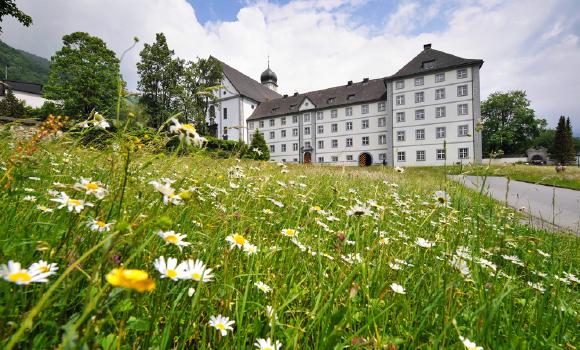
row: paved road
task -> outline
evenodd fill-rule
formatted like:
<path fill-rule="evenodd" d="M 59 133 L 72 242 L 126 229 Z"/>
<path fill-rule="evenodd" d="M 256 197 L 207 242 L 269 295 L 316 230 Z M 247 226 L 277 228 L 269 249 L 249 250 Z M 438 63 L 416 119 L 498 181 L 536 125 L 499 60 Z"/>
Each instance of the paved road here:
<path fill-rule="evenodd" d="M 509 206 L 518 209 L 524 207 L 526 212 L 535 217 L 543 221 L 571 231 L 580 235 L 580 191 L 533 184 L 512 180 L 509 184 L 509 190 L 507 200 Z M 507 188 L 507 179 L 503 177 L 487 177 L 484 192 L 500 202 L 505 203 Z M 456 176 L 454 178 L 470 188 L 480 190 L 483 182 L 483 178 L 476 176 Z"/>

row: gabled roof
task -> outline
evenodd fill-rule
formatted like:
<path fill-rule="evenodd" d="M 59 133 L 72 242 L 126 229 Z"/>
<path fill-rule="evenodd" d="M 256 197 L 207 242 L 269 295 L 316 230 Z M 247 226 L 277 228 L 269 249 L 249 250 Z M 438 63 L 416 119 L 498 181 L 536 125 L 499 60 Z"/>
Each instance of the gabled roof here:
<path fill-rule="evenodd" d="M 42 89 L 43 85 L 42 84 L 32 83 L 17 81 L 5 80 L 1 80 L 0 82 L 4 84 L 6 86 L 13 91 L 16 91 L 29 93 L 33 94 L 42 95 Z"/>
<path fill-rule="evenodd" d="M 242 73 L 218 59 L 216 59 L 221 65 L 224 76 L 228 79 L 239 93 L 244 96 L 261 103 L 265 101 L 281 97 L 281 95 Z M 215 57 L 210 56 L 210 57 L 215 59 Z"/>
<path fill-rule="evenodd" d="M 247 120 L 254 120 L 269 117 L 297 113 L 302 113 L 297 109 L 306 97 L 315 105 L 317 109 L 337 107 L 342 106 L 386 99 L 387 95 L 387 90 L 383 79 L 363 80 L 362 82 L 354 83 L 349 82 L 349 84 L 336 87 L 289 96 L 267 101 L 259 105 Z"/>
<path fill-rule="evenodd" d="M 424 50 L 420 53 L 396 73 L 388 79 L 396 79 L 416 75 L 429 73 L 440 70 L 464 66 L 478 65 L 481 67 L 483 60 L 479 59 L 467 59 L 459 57 L 440 51 L 431 48 L 430 44 L 424 45 Z M 433 62 L 433 67 L 428 69 L 424 68 L 424 62 Z"/>

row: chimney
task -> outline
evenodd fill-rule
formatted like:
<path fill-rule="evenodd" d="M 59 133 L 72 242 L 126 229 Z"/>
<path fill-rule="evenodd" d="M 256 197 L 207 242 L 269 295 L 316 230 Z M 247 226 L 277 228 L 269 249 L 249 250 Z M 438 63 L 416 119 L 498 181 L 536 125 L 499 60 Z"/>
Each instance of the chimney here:
<path fill-rule="evenodd" d="M 288 96 L 289 95 L 285 94 L 284 93 L 283 98 L 287 98 Z"/>
<path fill-rule="evenodd" d="M 424 50 L 431 49 L 431 43 L 427 44 L 424 45 Z"/>
<path fill-rule="evenodd" d="M 347 84 L 347 86 L 351 86 L 353 83 L 352 79 L 351 81 L 350 79 Z"/>
<path fill-rule="evenodd" d="M 294 96 L 298 96 L 298 94 L 300 93 L 296 92 L 292 95 Z"/>
<path fill-rule="evenodd" d="M 364 78 L 363 81 L 363 83 L 367 83 L 369 80 L 369 78 Z"/>

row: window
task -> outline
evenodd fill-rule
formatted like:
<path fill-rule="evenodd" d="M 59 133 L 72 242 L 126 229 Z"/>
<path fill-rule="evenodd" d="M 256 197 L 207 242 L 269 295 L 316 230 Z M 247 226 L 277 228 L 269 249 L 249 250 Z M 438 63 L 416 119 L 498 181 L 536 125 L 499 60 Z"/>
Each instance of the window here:
<path fill-rule="evenodd" d="M 457 86 L 457 96 L 460 97 L 467 96 L 468 94 L 468 89 L 467 85 L 459 85 L 461 86 Z"/>
<path fill-rule="evenodd" d="M 364 146 L 368 146 L 369 144 L 369 138 L 368 136 L 364 136 L 363 138 L 362 136 L 362 145 Z"/>
<path fill-rule="evenodd" d="M 400 81 L 396 81 L 395 86 L 396 89 L 403 89 L 404 87 L 404 80 L 398 80 Z"/>
<path fill-rule="evenodd" d="M 424 120 L 425 118 L 425 113 L 424 109 L 417 109 L 419 110 L 415 110 L 415 120 Z"/>
<path fill-rule="evenodd" d="M 298 143 L 293 143 L 292 147 L 293 151 L 298 151 Z"/>
<path fill-rule="evenodd" d="M 286 125 L 286 117 L 282 117 L 281 120 L 281 125 Z"/>
<path fill-rule="evenodd" d="M 270 127 L 274 127 L 275 125 L 275 121 L 274 119 L 270 119 L 269 121 L 269 125 Z"/>
<path fill-rule="evenodd" d="M 304 135 L 310 135 L 310 127 L 305 127 L 304 130 Z"/>
<path fill-rule="evenodd" d="M 384 102 L 379 102 L 377 106 L 378 111 L 381 112 L 386 110 L 386 103 Z"/>
<path fill-rule="evenodd" d="M 304 148 L 311 148 L 311 142 L 309 141 L 305 141 L 304 144 Z"/>
<path fill-rule="evenodd" d="M 467 70 L 466 68 L 462 68 L 457 70 L 457 79 L 460 79 L 467 78 Z"/>
<path fill-rule="evenodd" d="M 444 106 L 440 106 L 442 107 L 436 107 L 436 118 L 441 118 L 446 116 L 446 107 Z"/>
<path fill-rule="evenodd" d="M 223 129 L 223 139 L 226 140 L 228 139 L 228 131 L 227 127 L 224 126 Z"/>
<path fill-rule="evenodd" d="M 348 116 L 352 116 L 352 107 L 346 107 L 345 110 L 345 115 Z"/>
<path fill-rule="evenodd" d="M 292 123 L 297 123 L 298 121 L 298 116 L 294 115 L 293 117 L 292 115 Z"/>
<path fill-rule="evenodd" d="M 351 138 L 347 138 L 346 141 L 346 147 L 352 147 L 353 145 L 353 139 Z"/>
<path fill-rule="evenodd" d="M 435 98 L 436 100 L 445 99 L 445 89 L 443 88 L 439 89 L 436 89 L 435 92 Z"/>
<path fill-rule="evenodd" d="M 406 141 L 405 140 L 405 131 L 397 131 L 397 141 L 402 142 Z"/>
<path fill-rule="evenodd" d="M 331 118 L 337 118 L 337 111 L 338 110 L 335 109 L 331 110 Z"/>
<path fill-rule="evenodd" d="M 303 116 L 303 120 L 306 124 L 306 122 L 310 122 L 310 113 L 305 113 Z"/>
<path fill-rule="evenodd" d="M 323 140 L 319 140 L 318 143 L 318 149 L 324 149 L 324 142 Z"/>
<path fill-rule="evenodd" d="M 298 136 L 298 128 L 293 128 L 292 131 L 292 135 L 294 136 Z"/>
<path fill-rule="evenodd" d="M 324 157 L 318 157 L 318 163 L 324 163 Z"/>
<path fill-rule="evenodd" d="M 405 122 L 405 112 L 397 112 L 396 115 L 396 120 L 398 123 L 403 122 Z"/>
<path fill-rule="evenodd" d="M 404 151 L 400 151 L 402 152 L 397 152 L 397 160 L 400 162 L 405 162 L 406 160 L 406 155 Z"/>
<path fill-rule="evenodd" d="M 269 148 L 271 153 L 275 153 L 275 145 L 270 145 Z"/>
<path fill-rule="evenodd" d="M 445 80 L 445 73 L 439 73 L 435 75 L 435 82 L 437 83 L 446 81 Z"/>
<path fill-rule="evenodd" d="M 298 159 L 296 158 L 293 159 L 294 162 L 298 162 Z"/>
<path fill-rule="evenodd" d="M 378 138 L 378 142 L 381 146 L 382 145 L 386 144 L 386 139 L 387 141 L 386 135 L 379 135 Z"/>
<path fill-rule="evenodd" d="M 414 85 L 417 86 L 423 86 L 424 84 L 424 77 L 416 77 L 414 80 Z"/>
<path fill-rule="evenodd" d="M 264 121 L 259 121 L 259 128 L 264 128 Z"/>
<path fill-rule="evenodd" d="M 281 130 L 281 137 L 284 138 L 285 138 L 287 134 L 286 130 Z"/>
<path fill-rule="evenodd" d="M 346 122 L 346 130 L 351 130 L 353 129 L 353 125 L 352 122 Z"/>
<path fill-rule="evenodd" d="M 286 152 L 286 144 L 282 144 L 281 147 L 281 152 Z"/>
<path fill-rule="evenodd" d="M 386 160 L 386 153 L 380 153 L 379 156 L 379 160 L 382 161 Z"/>
<path fill-rule="evenodd" d="M 361 128 L 363 129 L 367 129 L 369 126 L 369 120 L 362 120 L 361 123 Z"/>
<path fill-rule="evenodd" d="M 437 149 L 436 152 L 436 159 L 439 160 L 445 160 L 446 158 L 446 154 L 445 149 Z"/>
<path fill-rule="evenodd" d="M 254 129 L 254 124 L 255 123 L 251 122 L 249 124 L 249 129 Z"/>
<path fill-rule="evenodd" d="M 386 125 L 386 118 L 382 117 L 383 118 L 379 118 L 378 121 L 378 126 L 381 127 L 385 127 Z"/>
<path fill-rule="evenodd" d="M 458 149 L 459 153 L 459 159 L 465 159 L 469 158 L 469 149 L 467 148 L 460 148 Z"/>
<path fill-rule="evenodd" d="M 396 105 L 404 105 L 405 103 L 405 96 L 403 95 L 399 95 L 397 96 L 396 97 Z"/>
<path fill-rule="evenodd" d="M 224 120 L 227 119 L 228 115 L 227 110 L 227 108 L 223 108 L 223 118 Z"/>
<path fill-rule="evenodd" d="M 416 152 L 416 160 L 419 161 L 425 161 L 425 151 L 423 150 L 419 150 L 417 151 Z"/>
<path fill-rule="evenodd" d="M 317 112 L 317 120 L 323 120 L 323 112 Z"/>
<path fill-rule="evenodd" d="M 332 162 L 338 162 L 339 159 L 338 156 L 332 156 Z"/>
<path fill-rule="evenodd" d="M 331 123 L 331 132 L 337 132 L 338 130 L 338 125 L 337 123 L 333 123 L 332 125 Z"/>
<path fill-rule="evenodd" d="M 324 125 L 318 125 L 317 128 L 317 132 L 318 134 L 322 134 L 324 131 Z"/>
<path fill-rule="evenodd" d="M 353 156 L 351 155 L 347 155 L 346 158 L 347 161 L 353 161 Z"/>
<path fill-rule="evenodd" d="M 276 132 L 272 131 L 269 133 L 269 138 L 272 139 L 276 138 L 275 137 L 275 133 Z"/>
<path fill-rule="evenodd" d="M 369 112 L 369 106 L 368 104 L 366 105 L 362 105 L 361 108 L 361 114 L 368 114 Z"/>
<path fill-rule="evenodd" d="M 332 98 L 328 98 L 327 100 L 327 104 L 333 103 L 335 102 L 335 98 L 333 96 Z"/>
<path fill-rule="evenodd" d="M 251 108 L 252 109 L 256 108 L 255 107 L 252 103 Z"/>
<path fill-rule="evenodd" d="M 463 115 L 468 115 L 468 104 L 459 104 L 458 107 L 458 115 L 462 116 Z"/>
<path fill-rule="evenodd" d="M 464 137 L 469 136 L 469 129 L 468 125 L 459 125 L 458 128 L 458 136 L 460 137 Z"/>
<path fill-rule="evenodd" d="M 338 148 L 338 140 L 334 139 L 331 142 L 331 147 L 334 148 Z"/>
<path fill-rule="evenodd" d="M 435 60 L 428 60 L 430 61 L 426 61 L 422 62 L 422 65 L 423 69 L 433 69 L 435 66 Z"/>
<path fill-rule="evenodd" d="M 347 100 L 353 100 L 355 98 L 355 94 L 351 94 L 347 96 Z"/>
<path fill-rule="evenodd" d="M 436 130 L 436 138 L 440 139 L 441 138 L 445 138 L 446 136 L 446 128 L 444 127 L 437 127 Z"/>
<path fill-rule="evenodd" d="M 425 140 L 425 129 L 416 129 L 416 140 Z"/>
<path fill-rule="evenodd" d="M 415 95 L 415 103 L 420 103 L 424 102 L 424 92 L 416 92 Z"/>

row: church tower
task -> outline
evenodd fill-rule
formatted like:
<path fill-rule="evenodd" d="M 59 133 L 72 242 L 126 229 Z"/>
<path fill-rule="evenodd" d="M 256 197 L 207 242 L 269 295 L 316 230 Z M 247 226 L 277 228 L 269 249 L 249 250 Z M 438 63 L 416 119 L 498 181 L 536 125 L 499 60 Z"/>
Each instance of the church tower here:
<path fill-rule="evenodd" d="M 269 62 L 269 58 L 268 61 L 268 67 L 261 75 L 261 83 L 265 86 L 274 91 L 277 91 L 277 76 L 274 71 L 273 72 L 270 68 Z"/>

